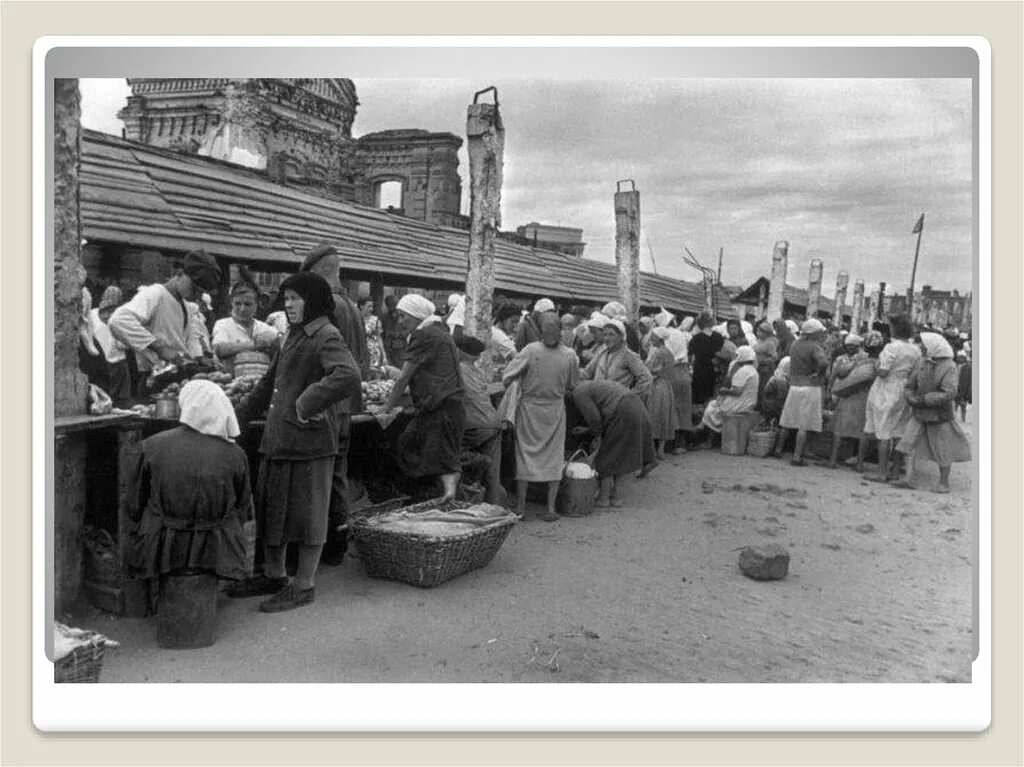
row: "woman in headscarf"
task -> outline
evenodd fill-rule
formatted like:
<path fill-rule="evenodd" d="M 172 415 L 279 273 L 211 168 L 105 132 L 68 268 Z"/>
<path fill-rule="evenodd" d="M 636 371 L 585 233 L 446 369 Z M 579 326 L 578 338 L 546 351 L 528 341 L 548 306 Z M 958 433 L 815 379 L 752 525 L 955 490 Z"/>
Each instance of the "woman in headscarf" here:
<path fill-rule="evenodd" d="M 912 416 L 896 449 L 914 459 L 925 459 L 933 461 L 939 465 L 939 481 L 933 492 L 950 493 L 949 479 L 953 462 L 971 462 L 971 450 L 969 441 L 954 417 L 953 406 L 958 387 L 958 375 L 950 343 L 938 333 L 924 332 L 921 336 L 921 343 L 924 348 L 924 356 L 915 367 L 904 388 L 904 396 L 912 411 Z M 909 471 L 907 480 L 897 486 L 914 488 Z"/>
<path fill-rule="evenodd" d="M 713 330 L 714 320 L 709 314 L 703 313 L 696 320 L 698 331 L 691 339 L 688 352 L 691 358 L 693 403 L 701 406 L 714 396 L 717 376 L 715 365 L 715 356 L 723 347 L 725 338 Z"/>
<path fill-rule="evenodd" d="M 645 358 L 649 354 L 651 347 L 651 334 L 654 327 L 654 319 L 650 316 L 642 316 L 639 321 L 640 333 L 640 354 Z"/>
<path fill-rule="evenodd" d="M 782 429 L 796 429 L 795 453 L 790 465 L 797 466 L 807 466 L 803 456 L 808 431 L 821 432 L 823 423 L 822 404 L 822 387 L 825 382 L 829 361 L 822 346 L 826 332 L 824 326 L 815 318 L 804 322 L 801 328 L 801 338 L 792 345 L 790 353 L 791 385 L 778 423 Z M 776 456 L 781 458 L 781 451 L 777 451 Z M 780 442 L 786 438 L 780 435 Z"/>
<path fill-rule="evenodd" d="M 230 288 L 231 316 L 216 321 L 213 327 L 212 338 L 212 348 L 217 357 L 229 372 L 233 372 L 237 355 L 242 352 L 261 352 L 266 355 L 263 359 L 268 365 L 280 339 L 280 334 L 270 325 L 255 319 L 258 295 L 255 285 L 245 281 L 238 281 Z"/>
<path fill-rule="evenodd" d="M 571 313 L 565 313 L 560 317 L 561 331 L 561 335 L 560 339 L 562 345 L 572 349 L 575 337 L 575 329 L 577 322 L 576 316 Z"/>
<path fill-rule="evenodd" d="M 692 378 L 690 370 L 688 349 L 690 338 L 690 333 L 671 327 L 665 329 L 665 346 L 672 355 L 674 362 L 668 373 L 672 385 L 674 406 L 676 414 L 677 428 L 674 446 L 670 452 L 674 455 L 680 455 L 686 452 L 686 434 L 693 432 L 692 402 Z"/>
<path fill-rule="evenodd" d="M 790 357 L 784 357 L 778 363 L 762 394 L 761 411 L 764 418 L 770 421 L 777 421 L 783 409 L 790 385 Z"/>
<path fill-rule="evenodd" d="M 601 311 L 609 320 L 618 320 L 623 324 L 625 331 L 624 335 L 626 346 L 635 353 L 639 355 L 641 352 L 641 338 L 636 328 L 633 324 L 628 321 L 625 306 L 619 302 L 613 301 L 604 305 Z"/>
<path fill-rule="evenodd" d="M 832 424 L 833 434 L 832 452 L 827 467 L 836 469 L 839 448 L 844 438 L 856 439 L 858 443 L 855 470 L 862 473 L 867 449 L 868 437 L 864 430 L 867 397 L 874 378 L 875 360 L 862 348 L 863 340 L 852 332 L 844 338 L 844 352 L 831 363 L 830 388 L 834 404 Z M 843 387 L 843 381 L 850 382 L 850 376 L 859 368 L 864 368 L 857 376 L 857 384 Z"/>
<path fill-rule="evenodd" d="M 652 330 L 650 343 L 651 347 L 645 363 L 652 376 L 653 380 L 647 402 L 657 460 L 664 460 L 664 447 L 666 443 L 676 438 L 676 433 L 680 428 L 675 404 L 672 372 L 675 366 L 675 357 L 666 346 L 666 340 L 670 334 L 668 328 L 658 327 Z"/>
<path fill-rule="evenodd" d="M 603 313 L 595 311 L 583 325 L 583 331 L 577 338 L 574 348 L 579 358 L 581 366 L 587 366 L 604 347 L 603 329 L 609 321 Z"/>
<path fill-rule="evenodd" d="M 759 407 L 762 401 L 764 389 L 776 368 L 779 358 L 778 350 L 779 346 L 778 341 L 774 334 L 771 324 L 767 320 L 763 320 L 755 326 L 755 333 L 757 340 L 752 346 L 756 356 L 756 367 L 759 377 L 759 386 L 758 397 Z"/>
<path fill-rule="evenodd" d="M 731 319 L 726 322 L 725 326 L 726 336 L 737 348 L 750 345 L 747 337 L 739 320 Z"/>
<path fill-rule="evenodd" d="M 113 337 L 108 326 L 110 317 L 122 301 L 122 290 L 113 284 L 104 289 L 98 308 L 87 311 L 87 319 L 97 354 L 92 354 L 85 343 L 80 344 L 80 366 L 87 375 L 90 383 L 97 385 L 110 396 L 115 407 L 128 407 L 131 399 L 131 376 L 125 345 Z"/>
<path fill-rule="evenodd" d="M 448 301 L 448 312 L 445 322 L 453 339 L 461 338 L 464 330 L 465 320 L 466 296 L 459 294 L 450 294 Z"/>
<path fill-rule="evenodd" d="M 621 320 L 609 320 L 602 330 L 604 345 L 580 373 L 581 380 L 612 380 L 625 386 L 635 392 L 643 400 L 647 398 L 653 378 L 638 355 L 625 345 L 626 329 Z"/>
<path fill-rule="evenodd" d="M 657 465 L 649 417 L 644 406 L 636 394 L 610 380 L 580 382 L 572 392 L 573 401 L 588 426 L 572 430 L 577 435 L 591 433 L 597 437 L 590 443 L 594 456 L 594 467 L 600 477 L 599 495 L 594 506 L 621 508 L 618 496 L 621 478 L 640 469 L 639 478 L 646 477 Z"/>
<path fill-rule="evenodd" d="M 231 597 L 273 595 L 259 606 L 262 612 L 280 612 L 312 603 L 315 598 L 315 575 L 328 532 L 328 515 L 333 483 L 334 465 L 342 429 L 336 405 L 360 390 L 360 370 L 334 322 L 334 301 L 328 281 L 311 271 L 302 271 L 288 277 L 280 284 L 289 325 L 288 333 L 268 372 L 238 406 L 239 421 L 244 424 L 266 409 L 267 417 L 259 450 L 262 455 L 256 487 L 257 524 L 264 551 L 263 573 L 228 590 Z M 289 583 L 284 565 L 287 543 L 298 543 L 298 567 L 294 580 Z"/>
<path fill-rule="evenodd" d="M 411 294 L 402 297 L 397 306 L 400 326 L 410 334 L 403 367 L 385 405 L 385 412 L 395 409 L 401 396 L 409 387 L 416 412 L 397 442 L 397 459 L 402 472 L 411 477 L 439 477 L 444 491 L 440 503 L 455 499 L 461 469 L 460 454 L 466 419 L 458 350 L 452 337 L 440 324 L 431 320 L 434 315 L 434 305 L 422 296 Z"/>
<path fill-rule="evenodd" d="M 522 350 L 526 345 L 542 339 L 540 324 L 541 317 L 547 312 L 555 312 L 555 305 L 549 298 L 542 298 L 535 302 L 531 313 L 524 317 L 517 327 L 515 335 L 515 345 L 517 352 Z"/>
<path fill-rule="evenodd" d="M 370 367 L 381 370 L 388 364 L 384 347 L 382 324 L 380 318 L 375 314 L 373 301 L 369 298 L 362 298 L 356 304 L 364 323 Z"/>
<path fill-rule="evenodd" d="M 958 389 L 956 399 L 956 404 L 959 409 L 961 417 L 961 422 L 966 422 L 967 410 L 968 406 L 972 403 L 972 392 L 973 388 L 972 375 L 972 366 L 971 361 L 967 353 L 963 350 L 956 353 L 956 360 L 958 367 Z"/>
<path fill-rule="evenodd" d="M 901 315 L 890 318 L 891 339 L 878 357 L 877 374 L 868 395 L 866 406 L 865 432 L 878 440 L 879 469 L 876 474 L 867 476 L 871 481 L 888 482 L 899 469 L 895 465 L 890 466 L 890 456 L 892 445 L 901 439 L 911 417 L 911 412 L 904 395 L 904 387 L 921 355 L 920 349 L 909 340 L 913 331 L 907 318 Z"/>
<path fill-rule="evenodd" d="M 717 398 L 710 401 L 705 409 L 702 420 L 702 426 L 718 434 L 722 429 L 724 416 L 751 413 L 755 411 L 757 403 L 758 376 L 755 366 L 756 357 L 752 349 L 747 345 L 738 349 L 729 377 L 730 382 L 719 390 Z"/>
<path fill-rule="evenodd" d="M 187 382 L 179 391 L 180 425 L 143 440 L 127 496 L 129 517 L 138 525 L 129 538 L 128 569 L 144 578 L 204 574 L 238 580 L 247 578 L 252 565 L 247 556 L 245 527 L 254 518 L 247 457 L 234 440 L 239 434 L 239 426 L 228 398 L 218 385 L 204 379 Z"/>

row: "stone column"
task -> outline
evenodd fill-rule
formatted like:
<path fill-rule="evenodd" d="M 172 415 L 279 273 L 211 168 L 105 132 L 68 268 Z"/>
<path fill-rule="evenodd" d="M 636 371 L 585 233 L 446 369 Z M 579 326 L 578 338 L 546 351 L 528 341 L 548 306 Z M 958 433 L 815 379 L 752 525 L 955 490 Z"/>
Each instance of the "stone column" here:
<path fill-rule="evenodd" d="M 880 282 L 879 285 L 877 309 L 877 312 L 875 316 L 879 321 L 887 322 L 888 319 L 886 309 L 887 305 L 885 292 L 886 288 L 886 282 Z"/>
<path fill-rule="evenodd" d="M 769 285 L 767 282 L 763 282 L 760 287 L 759 292 L 759 297 L 758 302 L 759 310 L 757 314 L 759 320 L 763 320 L 767 317 Z"/>
<path fill-rule="evenodd" d="M 808 304 L 806 311 L 806 319 L 814 318 L 820 308 L 821 286 L 823 269 L 823 265 L 820 259 L 812 259 L 809 270 Z"/>
<path fill-rule="evenodd" d="M 867 301 L 867 306 L 865 318 L 868 327 L 868 331 L 872 329 L 878 315 L 879 299 L 879 291 L 873 291 L 870 295 Z"/>
<path fill-rule="evenodd" d="M 614 200 L 616 235 L 616 262 L 618 270 L 618 287 L 622 302 L 626 309 L 627 321 L 635 326 L 639 323 L 639 259 L 641 223 L 640 218 L 640 194 L 633 181 L 628 181 L 634 189 L 627 191 L 619 191 L 623 182 L 618 182 Z"/>
<path fill-rule="evenodd" d="M 862 280 L 857 280 L 854 285 L 853 300 L 851 312 L 851 332 L 856 333 L 860 333 L 860 326 L 864 318 L 864 284 Z"/>
<path fill-rule="evenodd" d="M 500 113 L 496 89 L 489 88 L 476 94 L 467 112 L 467 148 L 470 170 L 470 231 L 466 288 L 465 332 L 478 338 L 489 346 L 491 339 L 495 242 L 501 223 L 501 195 L 505 133 Z M 492 89 L 494 94 L 494 104 L 478 103 L 479 95 Z"/>
<path fill-rule="evenodd" d="M 845 310 L 846 299 L 849 279 L 848 273 L 844 270 L 840 270 L 837 275 L 835 298 L 835 307 L 834 320 L 838 327 L 842 327 Z"/>
<path fill-rule="evenodd" d="M 783 318 L 784 310 L 784 295 L 788 263 L 788 241 L 780 241 L 775 244 L 772 259 L 772 266 L 766 315 L 770 321 Z"/>
<path fill-rule="evenodd" d="M 80 146 L 80 97 L 77 79 L 56 79 L 54 83 L 54 220 L 53 243 L 54 265 L 54 381 L 55 415 L 60 416 L 86 413 L 88 403 L 88 381 L 78 368 L 79 327 L 82 309 L 82 289 L 86 275 L 80 257 L 79 184 Z M 98 303 L 99 295 L 93 298 Z"/>

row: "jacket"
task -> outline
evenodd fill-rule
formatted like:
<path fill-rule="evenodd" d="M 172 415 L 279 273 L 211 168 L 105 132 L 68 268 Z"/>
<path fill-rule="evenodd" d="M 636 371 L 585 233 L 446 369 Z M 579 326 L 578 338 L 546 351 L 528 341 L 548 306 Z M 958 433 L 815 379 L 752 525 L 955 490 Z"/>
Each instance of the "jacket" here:
<path fill-rule="evenodd" d="M 349 398 L 360 388 L 359 368 L 336 327 L 325 317 L 320 317 L 301 327 L 291 329 L 267 372 L 237 409 L 240 424 L 247 423 L 269 405 L 266 422 L 259 451 L 269 458 L 285 460 L 308 460 L 335 455 L 338 448 L 340 402 Z M 300 423 L 300 416 L 308 422 Z"/>
<path fill-rule="evenodd" d="M 958 391 L 958 373 L 956 365 L 951 359 L 941 359 L 937 360 L 921 359 L 905 384 L 904 394 L 912 409 L 914 417 L 922 424 L 948 422 L 953 420 L 953 403 Z"/>

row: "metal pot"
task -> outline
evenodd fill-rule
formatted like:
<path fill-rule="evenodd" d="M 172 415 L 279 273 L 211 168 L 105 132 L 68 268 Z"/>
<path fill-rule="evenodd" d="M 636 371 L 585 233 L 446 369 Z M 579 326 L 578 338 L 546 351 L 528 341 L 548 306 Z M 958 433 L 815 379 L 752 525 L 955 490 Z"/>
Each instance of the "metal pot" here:
<path fill-rule="evenodd" d="M 162 419 L 177 420 L 180 415 L 180 406 L 177 397 L 158 397 L 154 398 L 155 410 L 154 417 Z"/>

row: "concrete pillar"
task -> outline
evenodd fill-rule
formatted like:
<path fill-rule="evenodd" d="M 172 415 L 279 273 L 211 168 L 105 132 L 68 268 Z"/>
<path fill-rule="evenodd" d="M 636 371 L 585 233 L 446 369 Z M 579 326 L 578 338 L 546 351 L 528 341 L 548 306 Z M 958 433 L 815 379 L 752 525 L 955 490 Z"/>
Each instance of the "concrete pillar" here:
<path fill-rule="evenodd" d="M 835 298 L 835 309 L 834 320 L 838 327 L 842 327 L 845 308 L 849 277 L 848 273 L 844 270 L 840 270 L 837 275 Z"/>
<path fill-rule="evenodd" d="M 808 302 L 806 310 L 806 318 L 809 319 L 815 317 L 820 308 L 821 287 L 823 270 L 823 265 L 821 259 L 812 259 L 810 264 L 809 273 Z"/>
<path fill-rule="evenodd" d="M 505 133 L 499 109 L 497 90 L 490 88 L 476 94 L 467 112 L 467 148 L 470 170 L 470 231 L 466 288 L 465 333 L 473 335 L 489 346 L 491 337 L 494 278 L 494 247 L 501 220 L 500 210 Z M 478 103 L 479 95 L 493 89 L 494 104 Z"/>
<path fill-rule="evenodd" d="M 758 304 L 759 310 L 757 314 L 759 320 L 763 320 L 767 317 L 769 286 L 767 282 L 765 282 L 760 285 Z"/>
<path fill-rule="evenodd" d="M 879 292 L 876 318 L 880 321 L 887 322 L 888 319 L 886 310 L 887 304 L 886 302 L 887 298 L 885 294 L 886 286 L 886 282 L 880 282 L 879 287 Z"/>
<path fill-rule="evenodd" d="M 766 315 L 768 320 L 782 319 L 784 312 L 784 295 L 788 263 L 788 241 L 780 241 L 775 244 L 772 259 L 772 266 Z"/>
<path fill-rule="evenodd" d="M 55 79 L 54 84 L 54 228 L 53 233 L 54 273 L 54 391 L 56 416 L 87 413 L 88 399 L 88 381 L 78 368 L 79 328 L 82 317 L 82 289 L 86 275 L 80 259 L 79 182 L 80 148 L 80 97 L 77 79 Z M 95 296 L 94 301 L 98 303 L 100 296 Z"/>
<path fill-rule="evenodd" d="M 864 284 L 862 280 L 857 280 L 854 285 L 853 300 L 851 312 L 851 332 L 856 333 L 860 333 L 860 326 L 864 319 Z"/>
<path fill-rule="evenodd" d="M 640 298 L 639 293 L 639 262 L 641 225 L 640 214 L 640 194 L 632 180 L 628 180 L 633 190 L 619 191 L 623 182 L 618 182 L 614 200 L 616 235 L 616 262 L 618 270 L 618 287 L 622 302 L 626 309 L 626 319 L 635 326 L 639 323 Z"/>
<path fill-rule="evenodd" d="M 871 330 L 878 317 L 879 293 L 877 290 L 871 293 L 868 299 L 865 320 L 867 324 L 868 330 Z"/>

